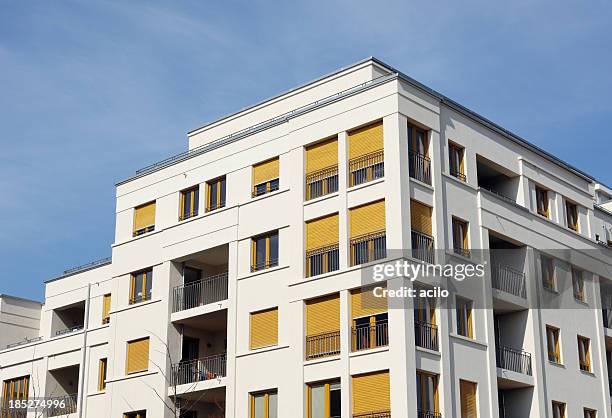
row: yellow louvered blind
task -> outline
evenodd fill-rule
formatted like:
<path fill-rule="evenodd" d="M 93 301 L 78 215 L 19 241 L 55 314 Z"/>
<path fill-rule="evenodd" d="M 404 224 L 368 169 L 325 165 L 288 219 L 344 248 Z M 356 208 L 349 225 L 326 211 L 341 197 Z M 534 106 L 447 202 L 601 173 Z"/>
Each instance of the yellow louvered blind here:
<path fill-rule="evenodd" d="M 348 136 L 349 148 L 349 154 L 348 156 L 349 160 L 377 151 L 382 150 L 384 146 L 383 125 L 382 120 L 373 124 L 359 128 L 353 131 L 349 132 Z"/>
<path fill-rule="evenodd" d="M 328 332 L 338 331 L 340 328 L 340 303 L 338 294 L 335 294 L 311 300 L 306 302 L 306 331 L 307 335 L 315 335 Z"/>
<path fill-rule="evenodd" d="M 476 395 L 476 384 L 468 381 L 460 380 L 460 386 L 461 408 L 461 418 L 477 418 Z"/>
<path fill-rule="evenodd" d="M 146 338 L 128 342 L 126 369 L 126 373 L 131 373 L 148 370 L 149 354 L 149 338 Z"/>
<path fill-rule="evenodd" d="M 103 323 L 104 323 L 108 322 L 109 314 L 111 306 L 111 294 L 105 294 L 103 297 L 103 308 L 102 315 Z"/>
<path fill-rule="evenodd" d="M 139 230 L 155 224 L 155 209 L 156 205 L 154 201 L 135 208 L 134 213 L 134 232 Z"/>
<path fill-rule="evenodd" d="M 272 346 L 278 344 L 278 308 L 274 308 L 268 310 L 252 313 L 250 317 L 250 348 L 253 349 L 261 347 Z"/>
<path fill-rule="evenodd" d="M 339 229 L 338 231 L 339 218 L 338 214 L 332 215 L 317 219 L 306 223 L 306 250 L 311 250 L 339 243 Z"/>
<path fill-rule="evenodd" d="M 387 299 L 384 297 L 376 297 L 374 294 L 374 287 L 381 287 L 384 289 L 386 287 L 383 283 L 382 285 L 370 286 L 366 288 L 356 289 L 351 291 L 351 311 L 353 319 L 366 316 L 378 315 L 376 314 L 387 312 L 388 308 Z"/>
<path fill-rule="evenodd" d="M 353 415 L 362 414 L 370 412 L 390 411 L 390 396 L 389 371 L 377 372 L 354 376 L 352 378 L 353 400 Z"/>
<path fill-rule="evenodd" d="M 253 170 L 252 174 L 253 180 L 253 186 L 262 183 L 278 178 L 279 178 L 279 157 L 260 163 L 253 165 Z"/>
<path fill-rule="evenodd" d="M 334 166 L 338 164 L 338 142 L 336 138 L 333 138 L 313 145 L 306 148 L 306 175 L 328 167 Z"/>
<path fill-rule="evenodd" d="M 385 216 L 385 200 L 381 200 L 376 202 L 371 203 L 350 209 L 349 213 L 350 223 L 350 237 L 353 238 L 366 234 L 375 232 L 381 230 L 385 230 L 386 225 Z"/>
<path fill-rule="evenodd" d="M 410 204 L 411 216 L 411 228 L 415 230 L 431 236 L 432 234 L 432 208 L 414 200 L 411 200 Z"/>

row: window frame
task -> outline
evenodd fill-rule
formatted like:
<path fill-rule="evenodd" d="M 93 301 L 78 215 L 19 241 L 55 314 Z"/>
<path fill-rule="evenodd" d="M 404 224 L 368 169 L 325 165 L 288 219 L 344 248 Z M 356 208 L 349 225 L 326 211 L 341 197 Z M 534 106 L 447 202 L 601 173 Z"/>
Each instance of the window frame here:
<path fill-rule="evenodd" d="M 536 212 L 540 215 L 550 220 L 550 203 L 548 194 L 549 190 L 540 186 L 536 185 L 535 187 L 536 201 Z"/>
<path fill-rule="evenodd" d="M 249 418 L 255 418 L 255 401 L 256 397 L 264 395 L 264 417 L 261 418 L 270 418 L 269 412 L 270 408 L 270 395 L 276 395 L 276 399 L 278 403 L 278 389 L 271 389 L 267 390 L 249 393 Z"/>
<path fill-rule="evenodd" d="M 153 272 L 153 268 L 149 268 L 132 273 L 131 272 L 129 305 L 133 305 L 136 304 L 151 300 L 152 296 Z M 142 280 L 141 291 L 142 296 L 137 300 L 136 293 L 136 287 L 137 277 L 139 274 L 143 274 Z M 150 283 L 150 289 L 147 293 L 147 287 Z"/>
<path fill-rule="evenodd" d="M 102 323 L 103 325 L 111 323 L 110 322 L 110 314 L 112 298 L 111 293 L 107 293 L 103 295 L 102 302 L 103 303 L 102 310 Z M 107 301 L 108 299 L 108 303 L 107 305 Z"/>
<path fill-rule="evenodd" d="M 279 230 L 275 230 L 255 236 L 251 238 L 251 272 L 254 272 L 263 270 L 278 266 L 279 260 L 279 251 L 280 247 L 279 242 Z M 264 243 L 265 247 L 264 252 L 264 258 L 263 265 L 257 262 L 258 250 L 258 240 L 262 239 L 265 239 Z M 277 258 L 273 259 L 271 258 L 273 239 L 276 235 L 276 251 Z"/>
<path fill-rule="evenodd" d="M 465 164 L 465 147 L 462 146 L 452 141 L 448 141 L 449 163 L 449 174 L 454 177 L 466 183 Z"/>
<path fill-rule="evenodd" d="M 150 337 L 143 337 L 141 338 L 137 338 L 126 342 L 125 372 L 126 376 L 144 372 L 146 372 L 149 370 L 150 354 L 150 348 L 151 350 L 150 341 Z M 137 342 L 148 340 L 147 362 L 147 366 L 143 369 L 135 370 L 130 371 L 128 367 L 130 362 L 129 350 L 130 344 L 139 343 Z M 139 412 L 141 411 L 136 411 Z"/>
<path fill-rule="evenodd" d="M 575 203 L 565 199 L 565 205 L 566 223 L 568 228 L 576 232 L 579 232 L 578 205 Z M 576 222 L 571 223 L 570 220 L 571 216 L 573 216 Z"/>
<path fill-rule="evenodd" d="M 324 411 L 324 417 L 330 418 L 331 414 L 331 394 L 332 390 L 337 390 L 341 391 L 341 384 L 340 380 L 336 379 L 331 379 L 333 380 L 306 383 L 306 397 L 307 395 L 306 404 L 306 418 L 312 418 L 312 387 L 319 387 L 323 386 L 325 400 Z M 333 385 L 338 385 L 338 388 L 332 389 Z"/>
<path fill-rule="evenodd" d="M 124 418 L 146 418 L 146 410 L 139 410 L 141 411 L 137 411 L 126 413 L 124 413 Z"/>
<path fill-rule="evenodd" d="M 578 350 L 579 368 L 583 371 L 588 373 L 592 372 L 591 354 L 590 349 L 590 338 L 579 335 L 577 336 Z"/>
<path fill-rule="evenodd" d="M 225 207 L 227 198 L 226 193 L 226 188 L 227 180 L 225 175 L 210 180 L 206 182 L 206 213 L 211 212 Z M 213 195 L 212 197 L 213 186 L 217 187 L 215 190 L 214 203 L 213 201 Z"/>
<path fill-rule="evenodd" d="M 180 191 L 179 212 L 179 221 L 182 221 L 198 216 L 199 210 L 199 192 L 200 186 L 199 184 Z M 189 194 L 191 199 L 189 199 L 190 205 L 189 212 L 186 213 L 185 208 L 186 201 Z"/>
<path fill-rule="evenodd" d="M 154 231 L 155 231 L 155 218 L 157 214 L 157 200 L 151 200 L 151 201 L 144 203 L 134 207 L 133 212 L 133 220 L 132 237 L 138 237 Z M 154 211 L 153 220 L 153 224 L 146 225 L 139 229 L 136 229 L 136 218 L 137 220 L 136 214 L 138 210 L 145 207 L 151 205 L 155 206 L 153 210 Z"/>
<path fill-rule="evenodd" d="M 565 403 L 553 400 L 552 402 L 552 406 L 553 418 L 565 418 L 566 416 L 566 405 Z M 555 413 L 558 409 L 559 413 L 559 414 L 555 415 Z"/>
<path fill-rule="evenodd" d="M 29 396 L 30 382 L 30 374 L 17 377 L 9 378 L 2 381 L 2 391 L 1 406 L 2 410 L 9 407 L 9 401 L 28 400 Z M 22 409 L 17 409 L 16 414 L 21 413 Z M 14 387 L 17 383 L 17 388 Z"/>
<path fill-rule="evenodd" d="M 453 249 L 454 253 L 470 258 L 469 243 L 469 222 L 455 216 L 452 216 L 452 227 Z M 463 235 L 459 237 L 459 232 Z M 459 241 L 458 238 L 461 238 Z"/>
<path fill-rule="evenodd" d="M 560 328 L 555 327 L 550 325 L 546 325 L 547 356 L 549 362 L 556 364 L 562 364 L 561 351 L 560 332 Z M 551 341 L 554 345 L 552 352 L 551 350 Z"/>
<path fill-rule="evenodd" d="M 455 305 L 456 328 L 458 335 L 468 338 L 473 339 L 475 338 L 474 334 L 473 313 L 473 301 L 456 295 L 455 301 L 456 307 Z"/>
<path fill-rule="evenodd" d="M 556 280 L 556 271 L 555 262 L 554 258 L 547 255 L 541 254 L 540 257 L 540 264 L 542 279 L 543 288 L 554 291 L 557 291 Z M 548 264 L 546 267 L 550 274 L 550 277 L 545 277 L 545 263 Z"/>
<path fill-rule="evenodd" d="M 417 385 L 417 411 L 423 411 L 426 413 L 433 413 L 435 417 L 440 413 L 439 402 L 439 375 L 429 372 L 417 369 L 416 371 Z M 433 403 L 433 410 L 427 409 L 427 395 L 426 397 L 427 386 L 424 382 L 428 381 L 424 379 L 433 379 L 434 398 L 431 400 Z M 419 405 L 418 399 L 420 394 L 421 404 Z"/>
<path fill-rule="evenodd" d="M 99 360 L 98 377 L 98 391 L 100 392 L 105 391 L 106 387 L 107 370 L 108 362 L 107 358 L 100 358 Z"/>
<path fill-rule="evenodd" d="M 597 418 L 597 411 L 593 409 L 584 407 L 586 408 L 583 408 L 583 412 L 584 418 Z"/>
<path fill-rule="evenodd" d="M 576 300 L 582 302 L 586 302 L 585 288 L 584 283 L 584 271 L 573 266 L 571 266 L 572 282 L 573 295 Z"/>

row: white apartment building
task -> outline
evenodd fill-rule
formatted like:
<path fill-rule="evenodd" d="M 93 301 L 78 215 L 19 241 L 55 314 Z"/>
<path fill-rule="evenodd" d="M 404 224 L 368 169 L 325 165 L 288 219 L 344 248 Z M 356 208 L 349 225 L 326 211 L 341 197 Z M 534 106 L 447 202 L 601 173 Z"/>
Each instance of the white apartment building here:
<path fill-rule="evenodd" d="M 111 258 L 72 270 L 45 283 L 45 304 L 12 303 L 13 321 L 4 321 L 5 295 L 0 301 L 0 379 L 3 384 L 1 417 L 38 417 L 40 411 L 9 409 L 13 400 L 45 398 L 60 401 L 44 410 L 44 416 L 131 418 L 301 418 L 461 418 L 612 417 L 609 383 L 612 346 L 612 317 L 604 307 L 612 277 L 612 190 L 589 176 L 373 57 L 188 132 L 189 151 L 143 169 L 116 184 L 116 229 Z M 473 281 L 451 294 L 448 307 L 435 300 L 402 299 L 398 308 L 363 285 L 364 270 L 402 250 L 414 264 L 486 265 L 486 279 Z M 418 278 L 419 288 L 453 288 L 452 277 Z M 395 278 L 380 284 L 391 290 L 411 285 L 408 278 Z M 511 250 L 494 258 L 488 250 Z"/>

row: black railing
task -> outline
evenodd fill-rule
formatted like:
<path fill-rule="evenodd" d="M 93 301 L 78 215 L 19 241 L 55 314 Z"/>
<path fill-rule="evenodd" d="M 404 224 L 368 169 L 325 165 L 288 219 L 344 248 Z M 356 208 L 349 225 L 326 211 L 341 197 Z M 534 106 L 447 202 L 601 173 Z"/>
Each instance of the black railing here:
<path fill-rule="evenodd" d="M 384 230 L 375 232 L 350 239 L 350 258 L 352 266 L 386 258 L 386 231 Z"/>
<path fill-rule="evenodd" d="M 349 172 L 350 176 L 349 181 L 349 186 L 354 186 L 384 177 L 384 150 L 380 150 L 358 157 L 354 158 L 349 161 Z"/>
<path fill-rule="evenodd" d="M 525 275 L 523 272 L 502 264 L 498 264 L 494 263 L 491 268 L 493 279 L 492 284 L 495 289 L 526 299 L 526 284 Z"/>
<path fill-rule="evenodd" d="M 186 211 L 180 214 L 179 217 L 179 221 L 182 221 L 194 217 L 198 216 L 198 210 L 194 209 L 193 211 Z"/>
<path fill-rule="evenodd" d="M 306 336 L 306 344 L 305 349 L 306 355 L 306 360 L 309 360 L 337 355 L 340 353 L 340 330 L 318 334 Z"/>
<path fill-rule="evenodd" d="M 306 273 L 307 277 L 311 277 L 330 272 L 339 270 L 339 245 L 336 244 L 331 245 L 307 251 L 306 254 Z"/>
<path fill-rule="evenodd" d="M 277 178 L 253 186 L 252 197 L 256 197 L 262 195 L 278 190 L 279 190 L 279 179 Z"/>
<path fill-rule="evenodd" d="M 225 300 L 228 298 L 228 273 L 224 272 L 213 276 L 207 277 L 197 281 L 178 286 L 174 288 L 173 303 L 173 312 L 177 312 Z"/>
<path fill-rule="evenodd" d="M 417 417 L 420 418 L 442 418 L 442 414 L 438 412 L 427 410 L 417 410 Z"/>
<path fill-rule="evenodd" d="M 415 342 L 417 346 L 425 348 L 436 351 L 438 351 L 438 334 L 437 325 L 421 321 L 415 321 Z"/>
<path fill-rule="evenodd" d="M 6 345 L 6 349 L 7 349 L 23 345 L 33 342 L 36 342 L 41 340 L 42 338 L 42 336 L 37 336 L 39 337 L 30 338 L 26 338 L 23 340 L 17 342 L 11 343 Z"/>
<path fill-rule="evenodd" d="M 227 376 L 226 372 L 227 358 L 226 353 L 223 353 L 198 359 L 180 362 L 172 365 L 172 385 L 179 385 L 209 380 Z"/>
<path fill-rule="evenodd" d="M 352 328 L 352 351 L 359 351 L 374 348 L 388 346 L 389 342 L 388 333 L 388 323 L 386 319 L 384 320 L 380 320 L 373 324 L 357 325 Z"/>
<path fill-rule="evenodd" d="M 312 199 L 332 193 L 338 192 L 338 166 L 334 165 L 308 174 L 306 176 L 306 200 Z"/>
<path fill-rule="evenodd" d="M 9 399 L 3 400 L 4 404 L 0 408 L 0 418 L 27 418 L 28 412 L 27 405 L 22 407 L 23 406 L 15 407 L 9 406 Z M 28 400 L 24 399 L 22 400 L 25 402 Z"/>
<path fill-rule="evenodd" d="M 149 226 L 135 230 L 134 229 L 133 235 L 134 237 L 138 236 L 154 231 L 155 227 L 155 225 L 151 225 Z"/>
<path fill-rule="evenodd" d="M 106 257 L 108 258 L 104 258 L 91 262 L 64 270 L 64 275 L 74 274 L 75 273 L 92 269 L 97 267 L 103 265 L 111 263 L 111 257 Z"/>
<path fill-rule="evenodd" d="M 60 396 L 45 399 L 45 405 L 49 405 L 49 407 L 45 408 L 46 416 L 50 417 L 54 416 L 58 416 L 71 414 L 76 413 L 77 409 L 77 394 L 71 394 L 69 395 Z"/>
<path fill-rule="evenodd" d="M 412 254 L 413 258 L 423 261 L 429 264 L 434 264 L 434 240 L 432 236 L 426 234 L 419 231 L 413 229 L 411 232 Z"/>
<path fill-rule="evenodd" d="M 426 156 L 419 153 L 413 151 L 409 151 L 409 173 L 410 177 L 414 178 L 426 184 L 431 185 L 431 164 L 430 159 Z"/>
<path fill-rule="evenodd" d="M 71 327 L 63 329 L 57 330 L 55 333 L 56 336 L 68 334 L 81 330 L 84 328 L 84 325 L 80 324 L 82 325 L 78 325 Z"/>
<path fill-rule="evenodd" d="M 457 171 L 451 169 L 450 172 L 451 176 L 455 177 L 460 180 L 464 182 L 466 182 L 466 177 L 464 173 Z"/>
<path fill-rule="evenodd" d="M 222 200 L 218 202 L 209 202 L 206 207 L 206 212 L 209 212 L 225 207 L 226 202 L 224 201 L 226 200 Z"/>
<path fill-rule="evenodd" d="M 464 257 L 469 258 L 471 257 L 471 253 L 470 250 L 462 247 L 455 246 L 453 249 L 454 253 L 460 255 Z"/>
<path fill-rule="evenodd" d="M 361 413 L 357 414 L 353 414 L 353 418 L 391 418 L 391 414 L 390 410 L 386 410 L 384 411 L 377 411 Z"/>
<path fill-rule="evenodd" d="M 150 300 L 151 300 L 152 295 L 151 291 L 149 291 L 141 295 L 137 295 L 130 298 L 129 300 L 129 304 L 131 305 L 144 302 Z"/>
<path fill-rule="evenodd" d="M 278 266 L 278 259 L 271 259 L 267 261 L 265 261 L 251 265 L 251 272 L 253 272 L 270 268 Z"/>
<path fill-rule="evenodd" d="M 496 359 L 497 367 L 504 369 L 531 376 L 532 374 L 532 369 L 531 354 L 522 350 L 519 350 L 507 347 L 498 347 L 496 350 Z"/>

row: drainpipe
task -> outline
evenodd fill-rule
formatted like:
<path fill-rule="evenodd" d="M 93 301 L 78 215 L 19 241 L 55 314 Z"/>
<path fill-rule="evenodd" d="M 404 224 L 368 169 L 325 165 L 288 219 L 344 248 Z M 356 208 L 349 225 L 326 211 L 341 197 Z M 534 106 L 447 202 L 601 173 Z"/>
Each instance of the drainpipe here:
<path fill-rule="evenodd" d="M 77 398 L 77 403 L 78 417 L 83 418 L 84 414 L 83 412 L 84 408 L 83 408 L 85 385 L 86 356 L 86 352 L 88 331 L 90 297 L 91 289 L 91 285 L 92 284 L 88 283 L 87 290 L 87 295 L 85 303 L 84 331 L 83 338 L 83 342 L 81 352 L 81 359 L 79 371 L 78 393 Z"/>

